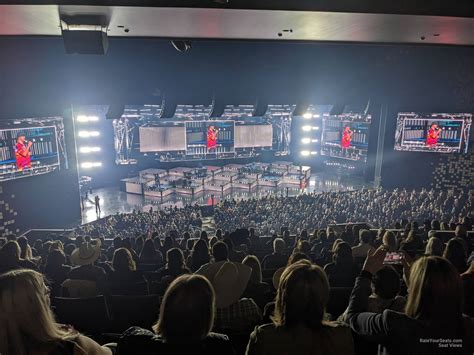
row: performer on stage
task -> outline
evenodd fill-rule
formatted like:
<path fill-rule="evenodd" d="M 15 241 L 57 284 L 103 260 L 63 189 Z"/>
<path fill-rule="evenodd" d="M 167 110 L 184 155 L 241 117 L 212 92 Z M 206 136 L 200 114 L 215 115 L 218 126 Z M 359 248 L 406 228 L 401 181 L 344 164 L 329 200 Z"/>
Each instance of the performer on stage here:
<path fill-rule="evenodd" d="M 218 129 L 212 125 L 208 127 L 207 136 L 207 146 L 208 150 L 215 149 L 217 144 Z"/>
<path fill-rule="evenodd" d="M 26 168 L 31 168 L 31 153 L 30 149 L 33 143 L 30 140 L 26 145 L 26 139 L 25 135 L 19 135 L 17 138 L 17 142 L 15 146 L 15 151 L 16 163 L 18 171 L 22 171 Z"/>
<path fill-rule="evenodd" d="M 348 125 L 344 130 L 342 135 L 342 139 L 341 144 L 342 148 L 345 149 L 349 148 L 351 143 L 353 132 Z"/>
<path fill-rule="evenodd" d="M 442 131 L 442 129 L 435 123 L 433 123 L 430 127 L 427 134 L 426 145 L 430 147 L 434 147 L 437 145 L 440 134 Z"/>

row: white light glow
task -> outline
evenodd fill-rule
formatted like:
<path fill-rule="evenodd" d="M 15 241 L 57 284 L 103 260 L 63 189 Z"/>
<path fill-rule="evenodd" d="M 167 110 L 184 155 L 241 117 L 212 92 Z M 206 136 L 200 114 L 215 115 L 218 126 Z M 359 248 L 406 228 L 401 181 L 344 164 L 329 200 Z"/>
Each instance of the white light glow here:
<path fill-rule="evenodd" d="M 79 148 L 80 153 L 84 153 L 99 152 L 101 151 L 101 148 L 99 147 L 90 147 L 84 146 Z"/>
<path fill-rule="evenodd" d="M 305 131 L 311 131 L 311 126 L 307 125 L 303 126 L 302 125 L 302 130 Z"/>
<path fill-rule="evenodd" d="M 312 139 L 311 142 L 313 143 L 317 143 L 318 141 L 318 139 Z"/>
<path fill-rule="evenodd" d="M 96 116 L 90 116 L 82 115 L 78 115 L 77 118 L 77 122 L 83 122 L 81 123 L 90 122 L 95 122 L 99 120 L 100 119 Z"/>
<path fill-rule="evenodd" d="M 78 134 L 79 137 L 85 138 L 92 137 L 96 137 L 100 135 L 100 132 L 96 131 L 79 131 Z"/>
<path fill-rule="evenodd" d="M 309 154 L 314 155 L 316 155 L 319 154 L 315 151 L 313 151 Z"/>
<path fill-rule="evenodd" d="M 85 162 L 81 163 L 81 168 L 91 168 L 98 167 L 102 166 L 102 163 L 100 162 Z"/>
<path fill-rule="evenodd" d="M 301 141 L 303 144 L 307 144 L 311 142 L 311 139 L 309 138 L 302 138 Z"/>
<path fill-rule="evenodd" d="M 304 150 L 305 151 L 301 151 L 301 155 L 304 156 L 309 156 L 310 155 L 310 151 Z"/>
<path fill-rule="evenodd" d="M 313 126 L 312 129 L 315 130 L 319 130 L 320 127 L 318 126 Z"/>
<path fill-rule="evenodd" d="M 319 114 L 315 114 L 314 113 L 313 118 L 320 118 L 320 115 Z"/>
<path fill-rule="evenodd" d="M 312 114 L 307 112 L 308 113 L 304 113 L 303 115 L 303 118 L 307 119 L 311 119 L 313 116 Z"/>

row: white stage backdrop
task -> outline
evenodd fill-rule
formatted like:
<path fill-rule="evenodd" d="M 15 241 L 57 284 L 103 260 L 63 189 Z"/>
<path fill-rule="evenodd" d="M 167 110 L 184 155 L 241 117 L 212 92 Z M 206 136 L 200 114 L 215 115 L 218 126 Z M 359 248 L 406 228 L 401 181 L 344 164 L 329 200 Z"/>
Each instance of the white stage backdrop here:
<path fill-rule="evenodd" d="M 147 152 L 174 151 L 186 150 L 185 137 L 186 132 L 184 126 L 179 126 L 177 127 L 139 127 L 140 148 L 140 152 L 146 153 Z"/>
<path fill-rule="evenodd" d="M 273 134 L 272 129 L 272 125 L 235 125 L 235 148 L 265 147 L 272 147 L 272 140 Z"/>

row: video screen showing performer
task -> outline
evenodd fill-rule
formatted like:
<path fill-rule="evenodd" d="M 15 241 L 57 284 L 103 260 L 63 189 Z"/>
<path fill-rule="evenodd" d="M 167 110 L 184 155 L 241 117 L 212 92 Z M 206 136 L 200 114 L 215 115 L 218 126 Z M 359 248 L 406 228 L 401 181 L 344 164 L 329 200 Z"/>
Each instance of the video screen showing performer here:
<path fill-rule="evenodd" d="M 64 136 L 64 126 L 62 118 L 58 117 L 36 118 L 26 119 L 4 120 L 0 123 L 0 181 L 12 180 L 18 178 L 28 177 L 52 172 L 64 168 L 68 168 Z"/>
<path fill-rule="evenodd" d="M 342 136 L 341 147 L 344 149 L 350 148 L 351 144 L 353 133 L 349 126 L 346 126 L 343 132 Z"/>
<path fill-rule="evenodd" d="M 32 154 L 30 150 L 34 142 L 30 141 L 26 142 L 26 138 L 25 135 L 18 135 L 17 142 L 15 148 L 15 153 L 16 163 L 18 171 L 22 171 L 25 169 L 31 169 L 31 156 Z"/>
<path fill-rule="evenodd" d="M 462 113 L 398 113 L 395 135 L 395 141 L 394 150 L 407 151 L 449 153 L 467 153 L 469 143 L 470 129 L 472 122 L 472 114 Z"/>
<path fill-rule="evenodd" d="M 427 133 L 426 144 L 426 145 L 430 147 L 434 147 L 438 144 L 438 140 L 442 131 L 442 130 L 436 123 L 432 123 Z"/>
<path fill-rule="evenodd" d="M 207 145 L 208 151 L 209 151 L 216 148 L 217 142 L 218 132 L 220 131 L 214 126 L 212 125 L 208 127 L 207 136 Z"/>

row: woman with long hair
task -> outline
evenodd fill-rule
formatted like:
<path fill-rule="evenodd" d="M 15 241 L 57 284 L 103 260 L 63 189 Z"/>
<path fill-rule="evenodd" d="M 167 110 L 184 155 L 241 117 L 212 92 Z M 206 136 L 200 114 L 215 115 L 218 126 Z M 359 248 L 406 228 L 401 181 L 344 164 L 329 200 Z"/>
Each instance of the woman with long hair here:
<path fill-rule="evenodd" d="M 197 271 L 201 266 L 210 262 L 210 255 L 208 247 L 206 243 L 203 239 L 198 239 L 195 243 L 192 250 L 190 255 L 188 258 L 188 266 L 191 270 L 193 272 Z"/>
<path fill-rule="evenodd" d="M 101 346 L 91 339 L 75 331 L 70 327 L 58 325 L 50 308 L 49 289 L 45 284 L 43 276 L 34 270 L 19 269 L 0 274 L 0 354 L 13 355 L 76 354 L 87 355 L 87 354 L 108 355 L 113 354 L 109 348 Z"/>
<path fill-rule="evenodd" d="M 349 322 L 354 332 L 385 345 L 385 354 L 415 354 L 419 355 L 430 354 L 464 354 L 472 354 L 474 349 L 473 341 L 474 337 L 474 324 L 472 320 L 462 315 L 463 307 L 463 288 L 460 276 L 455 267 L 446 259 L 434 256 L 422 257 L 411 266 L 408 279 L 408 297 L 404 313 L 386 310 L 381 314 L 367 312 L 368 299 L 372 277 L 383 265 L 386 253 L 382 247 L 366 258 L 363 270 L 357 279 L 351 296 L 347 313 Z M 446 339 L 451 340 L 451 345 L 442 342 Z M 409 265 L 405 264 L 406 271 Z"/>
<path fill-rule="evenodd" d="M 112 261 L 112 270 L 108 276 L 108 281 L 111 294 L 121 294 L 125 295 L 133 292 L 132 288 L 139 283 L 144 283 L 145 280 L 142 274 L 136 271 L 136 266 L 131 253 L 127 248 L 119 248 L 114 253 Z"/>
<path fill-rule="evenodd" d="M 453 238 L 448 241 L 443 253 L 443 257 L 450 261 L 456 268 L 460 274 L 464 273 L 468 269 L 467 261 L 467 257 L 465 247 L 462 238 Z"/>
<path fill-rule="evenodd" d="M 352 249 L 348 243 L 341 241 L 335 247 L 333 255 L 333 262 L 328 264 L 324 266 L 324 270 L 328 277 L 331 287 L 351 287 L 353 283 L 356 276 L 355 269 L 356 271 L 354 260 L 352 254 Z"/>
<path fill-rule="evenodd" d="M 293 354 L 314 354 L 323 355 L 342 354 L 349 355 L 354 354 L 353 343 L 350 329 L 337 323 L 325 321 L 325 310 L 329 297 L 329 284 L 326 274 L 319 266 L 312 264 L 308 261 L 302 260 L 287 267 L 281 277 L 277 292 L 275 309 L 271 324 L 262 325 L 256 328 L 251 335 L 247 348 L 246 355 L 270 354 L 274 355 Z"/>
<path fill-rule="evenodd" d="M 121 337 L 118 343 L 117 351 L 120 355 L 151 354 L 182 354 L 215 355 L 227 354 L 231 355 L 234 353 L 227 336 L 211 332 L 214 323 L 215 307 L 215 294 L 211 284 L 207 279 L 199 275 L 182 275 L 173 281 L 165 292 L 161 305 L 159 319 L 153 327 L 154 332 L 136 327 L 129 328 Z"/>
<path fill-rule="evenodd" d="M 144 243 L 140 253 L 139 259 L 140 263 L 147 264 L 162 264 L 163 262 L 163 256 L 160 250 L 157 250 L 154 243 L 152 239 L 147 239 Z"/>

